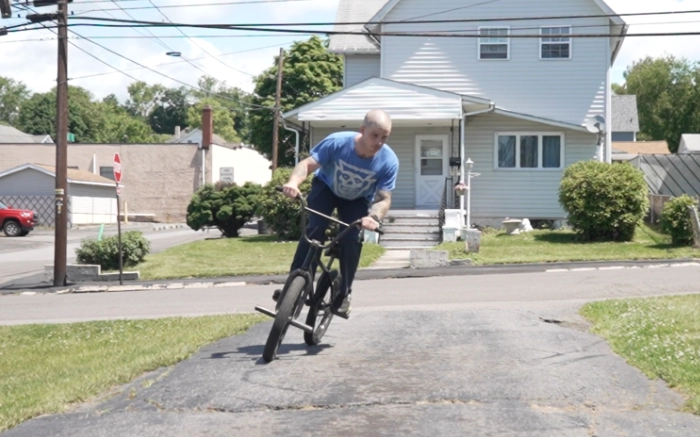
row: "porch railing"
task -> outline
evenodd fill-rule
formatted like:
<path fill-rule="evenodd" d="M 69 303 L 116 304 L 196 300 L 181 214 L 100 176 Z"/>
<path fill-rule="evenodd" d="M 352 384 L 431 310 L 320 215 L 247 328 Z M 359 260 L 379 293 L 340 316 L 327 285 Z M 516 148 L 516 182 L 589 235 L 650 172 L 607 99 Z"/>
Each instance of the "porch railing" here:
<path fill-rule="evenodd" d="M 442 196 L 440 207 L 438 214 L 439 221 L 440 237 L 440 242 L 442 242 L 443 227 L 445 223 L 445 210 L 450 209 L 455 207 L 455 196 L 453 188 L 453 181 L 452 177 L 446 177 L 445 180 Z"/>

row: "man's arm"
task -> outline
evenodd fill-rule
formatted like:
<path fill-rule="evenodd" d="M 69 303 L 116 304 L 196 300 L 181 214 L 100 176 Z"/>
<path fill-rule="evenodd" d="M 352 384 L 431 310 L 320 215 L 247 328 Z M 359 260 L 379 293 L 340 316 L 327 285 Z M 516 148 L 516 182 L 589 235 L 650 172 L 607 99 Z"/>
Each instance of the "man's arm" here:
<path fill-rule="evenodd" d="M 375 201 L 371 207 L 369 215 L 370 217 L 375 216 L 379 219 L 379 221 L 383 220 L 390 208 L 391 204 L 391 200 L 392 196 L 391 191 L 387 191 L 379 190 L 375 197 Z"/>
<path fill-rule="evenodd" d="M 291 198 L 296 198 L 301 194 L 299 187 L 306 179 L 309 175 L 322 166 L 312 157 L 308 157 L 297 164 L 294 168 L 287 183 L 283 187 L 283 191 L 285 195 Z"/>

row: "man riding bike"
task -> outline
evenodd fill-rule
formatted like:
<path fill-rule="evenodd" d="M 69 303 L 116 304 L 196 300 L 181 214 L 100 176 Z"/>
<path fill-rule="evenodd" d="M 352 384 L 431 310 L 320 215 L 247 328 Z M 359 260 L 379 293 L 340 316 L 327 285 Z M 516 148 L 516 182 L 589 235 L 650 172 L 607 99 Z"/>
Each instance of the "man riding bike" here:
<path fill-rule="evenodd" d="M 301 194 L 299 188 L 309 174 L 314 173 L 311 189 L 307 197 L 308 207 L 328 216 L 336 209 L 340 220 L 348 224 L 362 218 L 362 228 L 372 231 L 376 230 L 391 206 L 391 194 L 395 187 L 399 166 L 398 158 L 392 149 L 385 143 L 391 132 L 392 125 L 390 117 L 383 110 L 371 110 L 366 115 L 359 132 L 340 132 L 329 135 L 311 150 L 311 156 L 296 165 L 288 181 L 283 187 L 283 193 L 290 198 L 296 198 Z M 345 318 L 349 317 L 352 284 L 360 259 L 362 244 L 359 240 L 359 228 L 347 233 L 339 244 L 339 261 L 342 280 L 339 294 L 330 307 L 333 313 Z M 309 220 L 306 230 L 309 239 L 325 242 L 325 234 L 329 220 L 313 213 Z M 294 271 L 302 266 L 310 245 L 301 237 L 290 270 Z M 278 300 L 282 290 L 275 290 L 273 300 Z"/>

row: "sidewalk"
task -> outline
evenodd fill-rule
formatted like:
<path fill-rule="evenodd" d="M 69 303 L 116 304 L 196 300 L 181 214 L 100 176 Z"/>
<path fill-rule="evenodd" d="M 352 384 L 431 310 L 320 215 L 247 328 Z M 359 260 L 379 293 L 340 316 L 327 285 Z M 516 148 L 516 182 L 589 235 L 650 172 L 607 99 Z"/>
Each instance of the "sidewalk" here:
<path fill-rule="evenodd" d="M 695 266 L 700 268 L 700 259 L 675 259 L 667 260 L 573 262 L 527 264 L 510 264 L 482 266 L 462 265 L 420 269 L 402 268 L 361 268 L 356 275 L 356 280 L 361 281 L 384 279 L 421 278 L 430 277 L 488 275 L 543 272 L 558 273 L 570 271 L 581 271 L 666 268 Z M 252 285 L 283 284 L 287 275 L 270 275 L 179 279 L 143 281 L 123 281 L 123 286 L 116 282 L 85 282 L 69 284 L 65 286 L 56 287 L 46 281 L 43 275 L 39 274 L 0 285 L 0 294 L 37 293 L 63 294 L 68 293 L 118 292 L 166 289 L 209 288 L 219 288 Z"/>

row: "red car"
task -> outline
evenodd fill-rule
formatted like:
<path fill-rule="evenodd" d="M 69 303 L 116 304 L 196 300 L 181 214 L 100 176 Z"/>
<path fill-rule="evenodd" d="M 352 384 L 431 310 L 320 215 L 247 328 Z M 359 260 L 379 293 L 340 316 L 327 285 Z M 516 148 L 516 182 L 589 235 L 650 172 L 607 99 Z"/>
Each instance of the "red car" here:
<path fill-rule="evenodd" d="M 22 236 L 26 236 L 30 231 L 34 229 L 35 223 L 35 215 L 33 211 L 29 210 L 14 209 L 10 206 L 7 206 L 0 201 L 0 224 L 6 236 L 11 237 Z"/>

